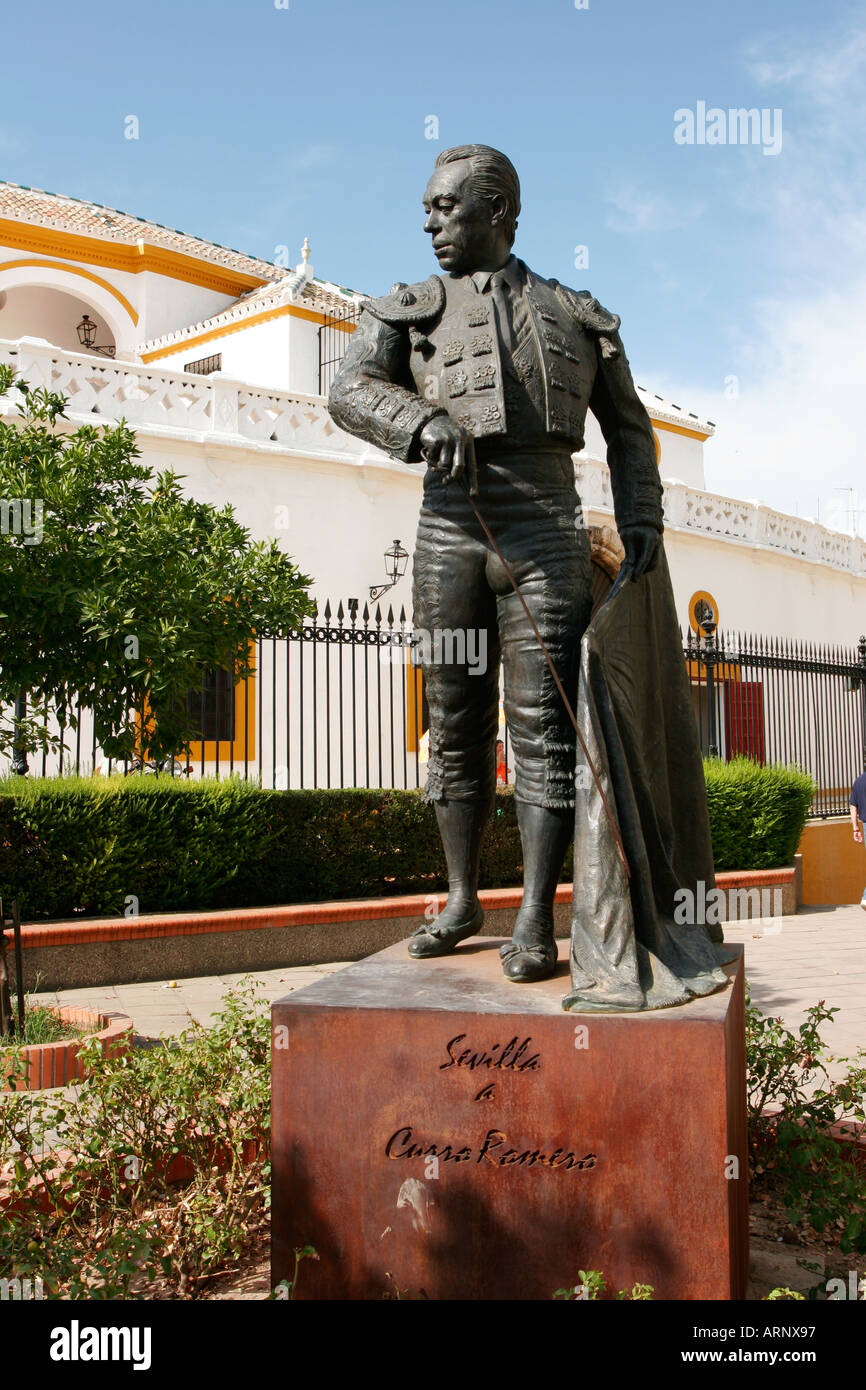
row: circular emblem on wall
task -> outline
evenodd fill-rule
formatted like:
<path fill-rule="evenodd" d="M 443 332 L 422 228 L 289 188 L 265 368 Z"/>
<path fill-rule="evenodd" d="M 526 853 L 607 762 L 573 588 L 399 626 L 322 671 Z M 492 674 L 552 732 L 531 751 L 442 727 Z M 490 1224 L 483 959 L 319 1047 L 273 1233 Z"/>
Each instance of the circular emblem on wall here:
<path fill-rule="evenodd" d="M 713 596 L 707 591 L 696 591 L 689 601 L 688 611 L 690 627 L 695 634 L 702 637 L 706 636 L 711 625 L 711 630 L 715 631 L 719 623 L 719 605 Z"/>

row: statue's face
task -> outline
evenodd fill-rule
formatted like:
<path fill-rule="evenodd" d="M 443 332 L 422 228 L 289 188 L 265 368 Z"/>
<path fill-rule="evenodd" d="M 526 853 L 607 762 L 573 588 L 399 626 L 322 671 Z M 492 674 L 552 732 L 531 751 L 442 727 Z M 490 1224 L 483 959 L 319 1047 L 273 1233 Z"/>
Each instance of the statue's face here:
<path fill-rule="evenodd" d="M 501 231 L 493 220 L 497 208 L 494 203 L 473 193 L 470 160 L 462 160 L 435 170 L 427 186 L 422 204 L 427 214 L 424 230 L 431 234 L 433 250 L 443 270 L 456 274 L 466 274 L 481 269 L 496 269 L 497 252 L 501 253 Z"/>

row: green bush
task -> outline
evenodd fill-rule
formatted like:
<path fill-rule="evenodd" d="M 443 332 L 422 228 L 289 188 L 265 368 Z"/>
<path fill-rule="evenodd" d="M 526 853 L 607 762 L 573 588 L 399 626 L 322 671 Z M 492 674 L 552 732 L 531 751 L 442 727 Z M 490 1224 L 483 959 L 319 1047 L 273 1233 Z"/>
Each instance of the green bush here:
<path fill-rule="evenodd" d="M 813 780 L 798 768 L 762 765 L 748 758 L 738 757 L 729 762 L 713 759 L 704 762 L 715 870 L 719 871 L 772 869 L 790 864 L 797 849 L 813 795 Z"/>
<path fill-rule="evenodd" d="M 161 1296 L 198 1295 L 215 1272 L 237 1263 L 257 1233 L 267 1228 L 269 1199 L 270 1012 L 258 1004 L 255 985 L 243 982 L 227 995 L 210 1028 L 194 1024 L 177 1039 L 149 1049 L 135 1048 L 117 1057 L 105 1054 L 94 1040 L 82 1050 L 89 1072 L 75 1088 L 42 1091 L 14 1090 L 0 1102 L 0 1170 L 5 1174 L 8 1205 L 1 1213 L 3 1276 L 44 1280 L 45 1297 L 67 1299 L 123 1299 L 153 1296 L 155 1281 L 161 1281 Z M 12 1078 L 26 1075 L 27 1065 L 21 1058 Z"/>
<path fill-rule="evenodd" d="M 135 896 L 139 913 L 213 909 L 433 891 L 448 886 L 434 812 L 416 792 L 371 790 L 269 791 L 237 778 L 192 782 L 162 775 L 102 778 L 10 779 L 0 783 L 0 895 L 20 899 L 22 918 L 29 920 L 82 915 L 124 915 L 129 896 Z M 504 886 L 521 882 L 522 860 L 513 797 L 501 792 L 488 831 L 482 863 L 482 887 Z"/>
<path fill-rule="evenodd" d="M 238 778 L 189 782 L 169 775 L 121 777 L 6 778 L 0 781 L 0 895 L 19 899 L 24 920 L 166 911 L 221 909 L 442 890 L 446 885 L 445 863 L 433 810 L 416 791 L 346 790 L 269 791 Z M 790 863 L 797 846 L 811 797 L 811 780 L 801 772 L 738 759 L 728 764 L 708 760 L 705 766 L 715 865 L 718 870 L 771 868 Z M 484 841 L 482 887 L 505 887 L 522 882 L 522 859 L 513 795 L 501 791 Z M 570 857 L 562 877 L 571 875 Z"/>
<path fill-rule="evenodd" d="M 751 1192 L 775 1191 L 782 1197 L 791 1226 L 830 1232 L 838 1238 L 842 1254 L 866 1255 L 866 1180 L 854 1145 L 840 1143 L 833 1135 L 832 1126 L 853 1121 L 850 1132 L 856 1135 L 856 1125 L 866 1123 L 866 1050 L 860 1049 L 854 1057 L 832 1056 L 820 1030 L 840 1012 L 820 1001 L 806 1010 L 805 1021 L 792 1032 L 780 1018 L 768 1016 L 753 1008 L 747 995 L 746 1026 L 747 1094 L 750 1175 Z M 828 1069 L 831 1062 L 844 1072 L 834 1078 Z"/>

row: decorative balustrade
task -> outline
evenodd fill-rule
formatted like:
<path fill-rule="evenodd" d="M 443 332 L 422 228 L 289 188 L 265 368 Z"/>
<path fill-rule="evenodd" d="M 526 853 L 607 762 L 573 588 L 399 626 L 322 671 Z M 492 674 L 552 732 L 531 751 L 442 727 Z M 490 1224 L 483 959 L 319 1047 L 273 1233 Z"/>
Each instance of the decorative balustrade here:
<path fill-rule="evenodd" d="M 206 377 L 129 362 L 106 361 L 61 350 L 26 339 L 16 343 L 0 340 L 0 361 L 9 363 L 33 387 L 43 386 L 68 398 L 70 420 L 93 422 L 93 417 L 114 421 L 124 418 L 133 429 L 194 437 L 213 436 L 235 443 L 238 439 L 310 453 L 367 455 L 369 448 L 338 429 L 331 420 L 323 398 L 304 394 L 259 390 L 216 374 Z"/>
<path fill-rule="evenodd" d="M 866 540 L 831 530 L 814 522 L 780 513 L 759 502 L 738 500 L 701 490 L 675 480 L 667 480 L 664 485 L 664 512 L 667 526 L 725 538 L 738 544 L 764 547 L 801 559 L 823 564 L 859 575 L 866 574 Z M 607 465 L 597 459 L 581 456 L 575 460 L 576 486 L 585 508 L 609 512 L 614 511 Z"/>
<path fill-rule="evenodd" d="M 388 463 L 385 454 L 344 433 L 330 421 L 324 397 L 260 389 L 215 374 L 206 378 L 130 362 L 108 361 L 61 350 L 26 337 L 18 342 L 0 341 L 0 362 L 9 363 L 34 387 L 42 386 L 67 396 L 72 422 L 125 419 L 133 429 L 232 444 L 243 442 L 307 455 Z M 739 544 L 759 546 L 856 574 L 866 574 L 866 542 L 800 518 L 788 516 L 759 503 L 728 498 L 670 479 L 665 485 L 665 514 L 668 525 L 724 538 Z M 610 513 L 614 512 L 608 468 L 601 460 L 579 455 L 575 461 L 576 484 L 584 506 Z M 0 412 L 10 414 L 14 394 L 0 403 Z"/>

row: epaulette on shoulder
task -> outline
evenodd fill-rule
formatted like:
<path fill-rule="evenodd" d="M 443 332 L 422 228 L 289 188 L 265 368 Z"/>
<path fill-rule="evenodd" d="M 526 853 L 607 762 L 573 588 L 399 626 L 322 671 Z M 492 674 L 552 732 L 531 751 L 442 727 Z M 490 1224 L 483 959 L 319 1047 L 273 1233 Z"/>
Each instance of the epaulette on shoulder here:
<path fill-rule="evenodd" d="M 366 301 L 362 307 L 376 318 L 390 325 L 413 325 L 430 320 L 442 309 L 445 299 L 444 287 L 440 278 L 432 274 L 426 281 L 410 285 L 399 282 L 393 286 L 388 295 Z"/>
<path fill-rule="evenodd" d="M 606 310 L 588 291 L 575 291 L 554 281 L 557 295 L 585 327 L 598 334 L 607 336 L 617 333 L 622 322 L 619 316 Z"/>

